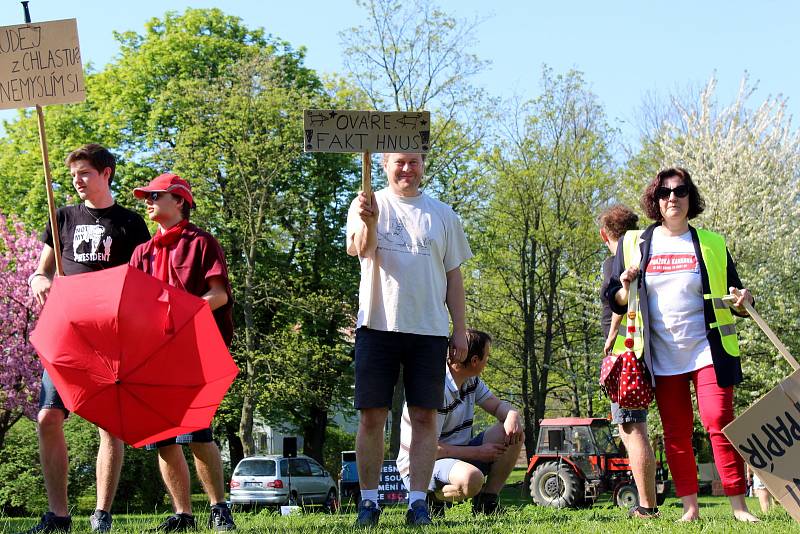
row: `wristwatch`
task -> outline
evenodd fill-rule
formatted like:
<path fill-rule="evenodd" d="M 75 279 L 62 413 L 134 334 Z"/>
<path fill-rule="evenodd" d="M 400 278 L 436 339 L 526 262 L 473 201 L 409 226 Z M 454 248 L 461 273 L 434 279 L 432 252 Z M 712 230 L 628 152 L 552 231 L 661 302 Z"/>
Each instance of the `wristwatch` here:
<path fill-rule="evenodd" d="M 37 272 L 33 272 L 28 278 L 27 283 L 28 281 L 28 286 L 30 287 L 34 278 L 38 276 L 45 276 L 44 274 Z"/>

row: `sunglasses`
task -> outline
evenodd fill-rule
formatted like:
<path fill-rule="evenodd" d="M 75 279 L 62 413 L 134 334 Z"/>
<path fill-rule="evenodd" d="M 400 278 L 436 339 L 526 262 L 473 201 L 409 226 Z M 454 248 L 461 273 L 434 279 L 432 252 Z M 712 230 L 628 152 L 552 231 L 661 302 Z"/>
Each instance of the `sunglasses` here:
<path fill-rule="evenodd" d="M 158 200 L 164 194 L 166 193 L 163 192 L 147 192 L 144 199 L 148 199 L 154 202 Z"/>
<path fill-rule="evenodd" d="M 671 194 L 674 193 L 676 197 L 681 198 L 687 197 L 689 193 L 689 189 L 687 185 L 684 184 L 674 188 L 670 188 L 662 186 L 658 187 L 656 191 L 656 197 L 661 200 L 665 200 L 670 198 Z"/>

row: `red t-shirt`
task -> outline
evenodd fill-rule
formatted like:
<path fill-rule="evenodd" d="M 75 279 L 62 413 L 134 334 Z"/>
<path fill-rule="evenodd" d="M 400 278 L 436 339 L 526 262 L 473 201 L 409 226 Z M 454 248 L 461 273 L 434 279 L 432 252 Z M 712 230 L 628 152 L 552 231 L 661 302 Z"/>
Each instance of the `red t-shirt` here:
<path fill-rule="evenodd" d="M 190 222 L 183 230 L 178 241 L 170 251 L 170 263 L 169 284 L 184 290 L 193 295 L 201 296 L 210 290 L 209 279 L 218 276 L 223 278 L 229 302 L 212 312 L 226 345 L 230 345 L 233 335 L 232 307 L 233 303 L 232 293 L 223 249 L 215 238 Z M 134 251 L 129 264 L 138 269 L 152 275 L 154 267 L 154 245 L 152 239 L 138 246 Z"/>

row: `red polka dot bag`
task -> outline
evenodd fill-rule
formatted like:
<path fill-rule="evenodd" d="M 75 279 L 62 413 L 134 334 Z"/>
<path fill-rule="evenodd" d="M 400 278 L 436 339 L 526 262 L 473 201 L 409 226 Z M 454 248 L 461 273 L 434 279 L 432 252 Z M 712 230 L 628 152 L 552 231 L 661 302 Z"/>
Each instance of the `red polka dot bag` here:
<path fill-rule="evenodd" d="M 601 367 L 600 383 L 608 397 L 622 408 L 629 409 L 645 409 L 653 402 L 654 393 L 649 376 L 642 360 L 636 356 L 634 351 L 635 341 L 641 341 L 641 333 L 637 327 L 636 322 L 638 310 L 638 293 L 635 282 L 631 287 L 628 306 L 626 336 L 624 343 L 626 349 L 620 354 L 612 354 L 603 359 Z"/>

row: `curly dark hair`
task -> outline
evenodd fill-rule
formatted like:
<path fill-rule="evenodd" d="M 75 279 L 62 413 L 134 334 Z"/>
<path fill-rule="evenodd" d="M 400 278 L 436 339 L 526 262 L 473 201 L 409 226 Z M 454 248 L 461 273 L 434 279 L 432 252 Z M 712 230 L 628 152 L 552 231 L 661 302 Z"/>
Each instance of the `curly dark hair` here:
<path fill-rule="evenodd" d="M 615 204 L 603 211 L 598 218 L 598 223 L 601 228 L 605 229 L 609 238 L 613 240 L 617 240 L 629 230 L 636 230 L 639 218 L 629 207 L 622 204 Z"/>
<path fill-rule="evenodd" d="M 662 221 L 663 219 L 659 205 L 659 201 L 656 194 L 658 188 L 662 186 L 663 181 L 672 177 L 679 177 L 688 188 L 689 192 L 688 198 L 689 200 L 688 219 L 693 219 L 702 213 L 705 208 L 705 202 L 693 181 L 689 172 L 685 168 L 677 167 L 673 167 L 661 170 L 648 185 L 645 190 L 641 198 L 640 204 L 647 217 L 655 221 Z"/>

